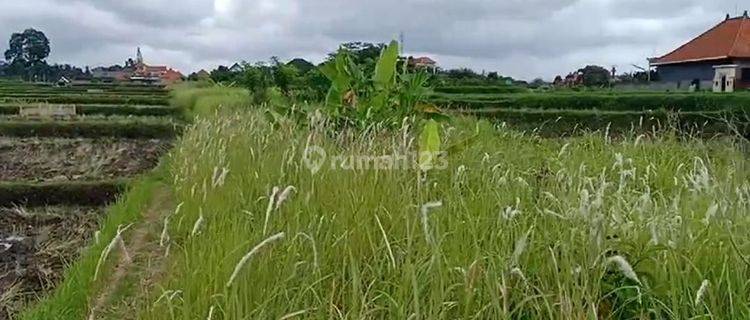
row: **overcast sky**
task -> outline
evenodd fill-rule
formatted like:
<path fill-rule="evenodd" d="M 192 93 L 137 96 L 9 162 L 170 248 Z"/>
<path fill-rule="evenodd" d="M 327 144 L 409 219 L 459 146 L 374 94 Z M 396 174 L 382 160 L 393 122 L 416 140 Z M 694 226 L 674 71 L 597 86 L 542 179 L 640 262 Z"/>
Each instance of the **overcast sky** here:
<path fill-rule="evenodd" d="M 747 0 L 0 0 L 0 35 L 4 52 L 10 33 L 33 27 L 45 32 L 52 42 L 52 53 L 48 62 L 93 66 L 120 63 L 134 55 L 136 46 L 142 47 L 147 64 L 169 64 L 185 73 L 243 60 L 255 61 L 277 56 L 285 59 L 301 57 L 318 62 L 341 42 L 356 40 L 386 42 L 404 33 L 407 53 L 413 55 L 430 55 L 444 68 L 470 67 L 478 71 L 497 71 L 501 74 L 529 80 L 540 76 L 550 81 L 556 74 L 563 74 L 587 64 L 596 64 L 608 67 L 615 65 L 622 71 L 632 70 L 631 64 L 645 65 L 647 57 L 662 55 L 720 22 L 726 14 L 739 15 L 750 6 Z"/>

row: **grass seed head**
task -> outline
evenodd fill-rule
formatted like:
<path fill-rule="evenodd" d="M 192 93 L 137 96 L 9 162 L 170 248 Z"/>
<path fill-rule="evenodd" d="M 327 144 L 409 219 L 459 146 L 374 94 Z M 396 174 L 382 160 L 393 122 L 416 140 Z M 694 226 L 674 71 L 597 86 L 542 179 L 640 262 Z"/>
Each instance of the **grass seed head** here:
<path fill-rule="evenodd" d="M 291 186 L 286 187 L 279 195 L 275 205 L 275 209 L 278 210 L 281 205 L 291 196 L 292 192 L 296 192 L 296 188 L 295 187 L 290 185 Z"/>
<path fill-rule="evenodd" d="M 704 295 L 705 295 L 707 291 L 710 284 L 709 280 L 705 279 L 701 284 L 701 285 L 699 289 L 696 294 L 696 296 L 694 301 L 694 305 L 697 307 L 702 303 Z"/>
<path fill-rule="evenodd" d="M 281 232 L 270 237 L 266 239 L 251 249 L 238 263 L 235 268 L 226 285 L 227 288 L 230 288 L 234 282 L 236 278 L 245 265 L 249 262 L 251 258 L 259 252 L 264 247 L 276 241 L 282 240 L 285 236 L 285 232 Z"/>
<path fill-rule="evenodd" d="M 624 257 L 617 255 L 607 259 L 607 265 L 614 264 L 618 267 L 620 271 L 625 277 L 634 281 L 640 285 L 641 282 L 637 275 L 628 261 Z"/>
<path fill-rule="evenodd" d="M 441 207 L 443 205 L 442 201 L 438 201 L 434 202 L 430 202 L 425 204 L 421 206 L 421 211 L 420 209 L 422 223 L 423 227 L 423 231 L 427 242 L 432 244 L 433 242 L 432 236 L 429 229 L 430 229 L 429 224 L 429 219 L 428 215 L 430 210 Z"/>

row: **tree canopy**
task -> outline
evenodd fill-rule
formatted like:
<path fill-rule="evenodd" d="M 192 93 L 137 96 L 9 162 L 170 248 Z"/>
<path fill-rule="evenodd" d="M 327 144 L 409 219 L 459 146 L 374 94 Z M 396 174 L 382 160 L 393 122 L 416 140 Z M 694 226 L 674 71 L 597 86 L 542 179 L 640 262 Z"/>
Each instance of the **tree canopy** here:
<path fill-rule="evenodd" d="M 311 70 L 315 69 L 316 67 L 314 64 L 304 59 L 300 58 L 295 58 L 288 62 L 287 65 L 295 67 L 299 72 L 301 74 L 305 74 Z"/>
<path fill-rule="evenodd" d="M 375 44 L 366 42 L 350 42 L 342 44 L 337 52 L 333 52 L 328 55 L 328 60 L 331 61 L 341 52 L 345 52 L 349 54 L 353 62 L 358 65 L 363 66 L 366 70 L 373 69 L 382 51 L 387 46 L 383 43 L 379 43 Z"/>
<path fill-rule="evenodd" d="M 42 63 L 46 63 L 45 60 L 50 54 L 50 42 L 44 33 L 30 27 L 21 33 L 12 33 L 9 43 L 9 49 L 5 51 L 4 57 L 12 64 L 17 64 L 21 63 L 25 65 L 33 66 Z"/>
<path fill-rule="evenodd" d="M 610 71 L 603 67 L 599 66 L 589 65 L 579 70 L 583 77 L 583 85 L 589 87 L 599 87 L 606 86 L 610 85 L 611 75 Z"/>

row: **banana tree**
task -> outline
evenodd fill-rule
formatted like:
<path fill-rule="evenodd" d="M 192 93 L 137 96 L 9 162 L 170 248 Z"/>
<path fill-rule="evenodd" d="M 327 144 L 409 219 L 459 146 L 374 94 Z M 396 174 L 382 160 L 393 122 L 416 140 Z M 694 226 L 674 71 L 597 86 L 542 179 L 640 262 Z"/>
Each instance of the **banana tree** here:
<path fill-rule="evenodd" d="M 340 50 L 333 61 L 321 66 L 320 71 L 331 81 L 331 86 L 327 95 L 326 104 L 332 116 L 337 117 L 343 117 L 346 122 L 352 122 L 366 126 L 374 122 L 390 124 L 398 124 L 404 117 L 424 114 L 432 116 L 439 113 L 435 107 L 424 102 L 432 91 L 427 85 L 429 78 L 425 73 L 409 73 L 405 67 L 399 71 L 399 44 L 394 41 L 383 49 L 371 76 L 366 75 L 345 50 Z"/>
<path fill-rule="evenodd" d="M 326 105 L 330 115 L 347 123 L 362 127 L 367 127 L 375 123 L 388 126 L 398 125 L 406 117 L 422 118 L 423 126 L 420 136 L 420 154 L 436 156 L 440 148 L 440 126 L 438 121 L 448 119 L 436 106 L 426 102 L 432 91 L 428 86 L 429 78 L 427 74 L 418 72 L 414 73 L 407 70 L 405 61 L 402 70 L 398 68 L 400 59 L 398 42 L 393 41 L 382 50 L 371 76 L 366 76 L 360 67 L 354 63 L 350 55 L 344 50 L 340 50 L 334 60 L 320 67 L 321 72 L 330 80 L 331 84 L 326 100 Z M 426 171 L 434 167 L 429 158 L 420 159 L 420 170 Z"/>

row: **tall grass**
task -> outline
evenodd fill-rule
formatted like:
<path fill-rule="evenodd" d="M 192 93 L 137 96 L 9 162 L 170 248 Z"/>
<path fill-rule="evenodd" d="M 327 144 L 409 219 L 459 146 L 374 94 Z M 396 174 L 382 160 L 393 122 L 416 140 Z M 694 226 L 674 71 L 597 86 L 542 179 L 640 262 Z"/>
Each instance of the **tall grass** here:
<path fill-rule="evenodd" d="M 181 210 L 169 218 L 167 234 L 171 248 L 169 270 L 157 285 L 163 291 L 155 292 L 138 316 L 143 319 L 193 319 L 384 318 L 395 319 L 516 318 L 533 319 L 660 318 L 683 319 L 698 317 L 737 319 L 750 317 L 748 280 L 750 243 L 745 235 L 750 223 L 750 190 L 746 161 L 730 140 L 686 141 L 667 135 L 660 137 L 626 136 L 616 140 L 596 134 L 564 139 L 545 139 L 469 119 L 459 119 L 446 130 L 447 144 L 463 141 L 478 131 L 476 142 L 462 151 L 448 154 L 448 168 L 421 175 L 413 170 L 345 170 L 327 165 L 312 173 L 301 160 L 306 147 L 316 144 L 330 155 L 386 155 L 414 150 L 412 132 L 334 132 L 320 124 L 303 128 L 286 122 L 273 128 L 258 111 L 247 111 L 221 112 L 196 119 L 170 157 L 173 185 Z M 289 186 L 295 187 L 280 203 L 278 194 Z M 175 97 L 184 101 L 202 99 L 189 95 Z"/>
<path fill-rule="evenodd" d="M 228 109 L 248 107 L 251 100 L 250 94 L 247 90 L 237 88 L 216 86 L 205 83 L 193 83 L 192 82 L 179 85 L 172 93 L 171 105 L 182 109 L 186 118 L 190 119 L 196 116 L 212 114 L 220 107 Z"/>

